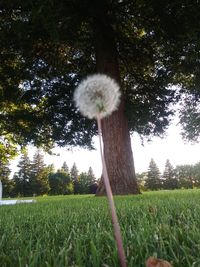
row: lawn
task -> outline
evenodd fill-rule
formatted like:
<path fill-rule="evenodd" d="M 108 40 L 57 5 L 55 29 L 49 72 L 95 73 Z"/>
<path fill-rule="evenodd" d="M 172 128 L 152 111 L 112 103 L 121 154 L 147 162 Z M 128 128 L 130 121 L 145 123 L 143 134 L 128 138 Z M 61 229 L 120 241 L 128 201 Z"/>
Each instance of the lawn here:
<path fill-rule="evenodd" d="M 69 196 L 47 197 L 36 198 L 37 203 L 33 204 L 20 204 L 13 206 L 0 206 L 0 267 L 6 267 L 10 266 L 17 267 L 76 267 L 103 267 L 112 267 L 119 266 L 118 260 L 106 198 L 102 197 L 96 197 L 95 196 Z M 169 191 L 151 192 L 136 196 L 129 196 L 115 197 L 116 207 L 122 231 L 123 239 L 129 267 L 142 267 L 149 256 L 156 255 L 160 258 L 164 258 L 172 263 L 174 267 L 200 267 L 200 190 L 181 190 L 179 191 Z"/>

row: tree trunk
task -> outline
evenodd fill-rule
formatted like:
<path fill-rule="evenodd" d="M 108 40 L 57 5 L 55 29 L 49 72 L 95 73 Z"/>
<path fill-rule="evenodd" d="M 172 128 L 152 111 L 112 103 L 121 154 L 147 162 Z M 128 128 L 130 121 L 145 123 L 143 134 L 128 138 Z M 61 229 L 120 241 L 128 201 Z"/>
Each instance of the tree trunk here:
<path fill-rule="evenodd" d="M 117 111 L 113 112 L 110 116 L 102 120 L 102 131 L 104 146 L 104 152 L 110 183 L 114 195 L 139 194 L 139 189 L 136 180 L 133 157 L 131 146 L 130 134 L 128 127 L 128 122 L 124 110 L 124 101 L 122 96 L 120 105 Z M 97 72 L 106 74 L 116 80 L 120 85 L 120 77 L 118 59 L 113 29 L 112 29 L 110 20 L 111 14 L 109 10 L 106 6 L 99 10 L 94 22 L 95 40 L 96 58 Z M 102 178 L 96 194 L 97 196 L 106 194 L 104 185 Z"/>

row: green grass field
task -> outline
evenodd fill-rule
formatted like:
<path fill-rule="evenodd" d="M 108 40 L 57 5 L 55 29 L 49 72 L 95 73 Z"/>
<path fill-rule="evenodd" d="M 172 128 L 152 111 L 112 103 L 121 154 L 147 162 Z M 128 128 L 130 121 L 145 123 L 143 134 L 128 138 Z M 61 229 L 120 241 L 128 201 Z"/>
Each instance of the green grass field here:
<path fill-rule="evenodd" d="M 98 198 L 93 196 L 59 196 L 57 197 L 46 197 L 36 198 L 38 203 L 32 204 L 20 204 L 13 206 L 0 206 L 0 266 L 27 267 L 66 267 L 79 266 L 96 267 L 119 266 L 115 243 L 113 236 L 112 227 L 106 198 L 102 197 Z M 169 261 L 176 267 L 200 267 L 200 190 L 180 190 L 182 191 L 151 192 L 136 196 L 124 196 L 115 198 L 116 205 L 122 231 L 123 239 L 129 267 L 139 267 L 145 266 L 145 260 L 152 255 L 156 255 Z"/>

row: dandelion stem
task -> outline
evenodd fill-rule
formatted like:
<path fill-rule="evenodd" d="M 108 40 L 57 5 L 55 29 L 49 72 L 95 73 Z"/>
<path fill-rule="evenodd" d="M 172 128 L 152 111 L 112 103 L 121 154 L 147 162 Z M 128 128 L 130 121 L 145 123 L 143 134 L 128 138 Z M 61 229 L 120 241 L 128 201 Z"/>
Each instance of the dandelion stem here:
<path fill-rule="evenodd" d="M 123 267 L 127 267 L 125 255 L 123 245 L 120 228 L 117 216 L 111 188 L 108 176 L 105 160 L 103 151 L 102 132 L 101 125 L 101 121 L 100 117 L 97 117 L 98 131 L 99 136 L 100 150 L 103 168 L 103 177 L 107 195 L 110 209 L 114 231 L 116 242 L 117 243 L 118 255 L 120 262 L 120 266 Z"/>

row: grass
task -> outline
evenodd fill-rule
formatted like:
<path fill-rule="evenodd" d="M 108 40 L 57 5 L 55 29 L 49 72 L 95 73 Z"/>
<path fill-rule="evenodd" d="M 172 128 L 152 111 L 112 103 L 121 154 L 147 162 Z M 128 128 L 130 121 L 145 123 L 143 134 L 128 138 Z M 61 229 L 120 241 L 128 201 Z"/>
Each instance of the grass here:
<path fill-rule="evenodd" d="M 89 267 L 112 267 L 119 266 L 116 249 L 106 198 L 103 197 L 99 198 L 92 196 L 60 196 L 56 197 L 46 197 L 36 198 L 38 203 L 32 204 L 20 204 L 12 206 L 0 206 L 0 267 L 14 266 L 21 267 L 62 267 L 66 266 Z M 160 258 L 164 258 L 172 263 L 174 267 L 200 267 L 200 190 L 181 190 L 179 191 L 169 191 L 151 192 L 136 196 L 129 196 L 115 197 L 116 205 L 122 231 L 123 239 L 129 267 L 139 267 L 145 266 L 145 260 L 152 255 L 156 255 Z"/>

